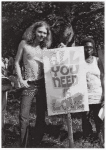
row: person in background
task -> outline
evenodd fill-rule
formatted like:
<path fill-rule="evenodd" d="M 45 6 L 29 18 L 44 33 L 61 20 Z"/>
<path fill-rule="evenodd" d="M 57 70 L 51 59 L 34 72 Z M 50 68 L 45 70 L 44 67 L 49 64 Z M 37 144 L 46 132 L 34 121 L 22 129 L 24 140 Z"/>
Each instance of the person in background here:
<path fill-rule="evenodd" d="M 20 114 L 20 122 L 21 130 L 20 128 L 21 136 L 21 147 L 27 147 L 28 145 L 28 140 L 29 120 L 29 115 L 32 101 L 35 95 L 36 99 L 36 115 L 37 115 L 34 133 L 35 135 L 35 143 L 36 145 L 40 143 L 43 137 L 45 124 L 45 112 L 47 108 L 46 103 L 45 81 L 44 78 L 43 59 L 43 50 L 49 48 L 51 45 L 51 41 L 52 41 L 51 37 L 51 33 L 49 25 L 45 22 L 43 21 L 39 21 L 35 23 L 24 32 L 23 38 L 19 45 L 18 50 L 15 61 L 15 66 L 18 79 L 19 82 L 21 87 L 23 88 L 22 95 L 21 105 Z M 24 70 L 24 74 L 22 78 L 22 76 L 20 63 L 21 59 L 23 62 Z"/>
<path fill-rule="evenodd" d="M 89 137 L 90 138 L 93 132 L 92 126 L 90 122 L 90 118 L 91 112 L 92 112 L 96 128 L 97 135 L 98 133 L 99 135 L 102 122 L 98 115 L 99 111 L 101 107 L 102 91 L 101 80 L 100 63 L 98 58 L 94 56 L 93 55 L 95 51 L 95 43 L 93 39 L 89 38 L 86 38 L 81 42 L 81 46 L 84 46 L 85 60 L 86 64 L 86 76 L 88 92 L 89 110 L 90 108 L 89 112 L 83 112 L 82 115 L 82 125 L 84 139 L 85 138 Z"/>
<path fill-rule="evenodd" d="M 1 76 L 2 80 L 2 147 L 5 143 L 5 134 L 4 130 L 5 118 L 6 110 L 7 102 L 7 98 L 8 92 L 12 87 L 11 82 L 7 76 L 7 71 L 5 61 L 2 57 L 1 68 L 2 66 L 1 70 L 2 69 L 1 75 L 2 74 Z"/>

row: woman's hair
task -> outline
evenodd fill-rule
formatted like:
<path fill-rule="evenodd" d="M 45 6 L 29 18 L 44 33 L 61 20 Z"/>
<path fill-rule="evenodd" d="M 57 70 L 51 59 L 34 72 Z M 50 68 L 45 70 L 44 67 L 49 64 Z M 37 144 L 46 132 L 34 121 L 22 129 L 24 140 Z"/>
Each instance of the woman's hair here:
<path fill-rule="evenodd" d="M 36 39 L 36 34 L 35 33 L 37 28 L 45 26 L 45 27 L 47 31 L 47 36 L 44 41 L 43 40 L 40 44 L 41 48 L 47 47 L 48 49 L 51 45 L 52 41 L 51 31 L 49 25 L 44 21 L 39 21 L 33 24 L 33 25 L 26 29 L 26 30 L 23 35 L 22 39 L 26 41 L 29 45 L 33 45 L 34 43 L 35 37 Z"/>
<path fill-rule="evenodd" d="M 80 44 L 80 46 L 83 46 L 88 42 L 92 43 L 93 47 L 93 52 L 95 52 L 95 43 L 93 39 L 88 37 L 88 38 L 83 39 Z"/>

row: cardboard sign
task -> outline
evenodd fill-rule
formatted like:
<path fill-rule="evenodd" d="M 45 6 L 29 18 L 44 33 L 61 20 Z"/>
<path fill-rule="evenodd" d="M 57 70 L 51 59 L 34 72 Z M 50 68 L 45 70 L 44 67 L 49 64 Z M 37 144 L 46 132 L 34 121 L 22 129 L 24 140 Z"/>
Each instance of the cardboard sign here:
<path fill-rule="evenodd" d="M 46 87 L 47 100 L 48 114 L 49 116 L 54 115 L 63 114 L 68 112 L 66 111 L 73 113 L 75 112 L 88 111 L 88 98 L 87 91 L 86 74 L 84 64 L 84 51 L 83 47 L 67 47 L 63 48 L 51 49 L 43 51 L 43 56 L 45 77 Z"/>

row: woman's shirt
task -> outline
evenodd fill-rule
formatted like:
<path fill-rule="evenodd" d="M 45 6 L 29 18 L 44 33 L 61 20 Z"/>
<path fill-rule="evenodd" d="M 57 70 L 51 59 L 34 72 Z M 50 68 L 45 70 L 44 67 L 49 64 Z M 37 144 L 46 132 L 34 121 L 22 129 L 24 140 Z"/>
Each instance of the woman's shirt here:
<path fill-rule="evenodd" d="M 98 67 L 97 60 L 97 58 L 93 56 L 93 62 L 91 63 L 87 63 L 86 61 L 86 69 L 87 73 L 86 74 L 87 84 L 88 92 L 89 104 L 95 104 L 100 103 L 101 98 L 102 94 L 102 90 L 100 76 L 100 71 Z"/>
<path fill-rule="evenodd" d="M 42 49 L 39 47 L 41 46 L 33 47 L 29 45 L 25 44 L 24 49 L 23 57 L 24 69 L 24 78 L 29 80 L 32 81 L 38 80 L 40 79 L 44 76 L 43 65 L 43 58 Z"/>

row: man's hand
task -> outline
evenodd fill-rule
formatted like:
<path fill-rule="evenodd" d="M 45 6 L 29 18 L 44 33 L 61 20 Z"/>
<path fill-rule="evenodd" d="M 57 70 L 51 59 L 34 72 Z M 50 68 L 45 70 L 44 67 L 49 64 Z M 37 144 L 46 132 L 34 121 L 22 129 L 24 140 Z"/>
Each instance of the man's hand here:
<path fill-rule="evenodd" d="M 101 107 L 105 106 L 104 105 L 104 95 L 102 95 L 101 100 Z"/>
<path fill-rule="evenodd" d="M 19 83 L 20 81 L 20 86 L 23 88 L 24 87 L 28 88 L 29 86 L 27 82 L 29 80 L 20 80 Z"/>
<path fill-rule="evenodd" d="M 60 43 L 58 46 L 58 48 L 62 48 L 67 46 L 63 43 Z"/>

